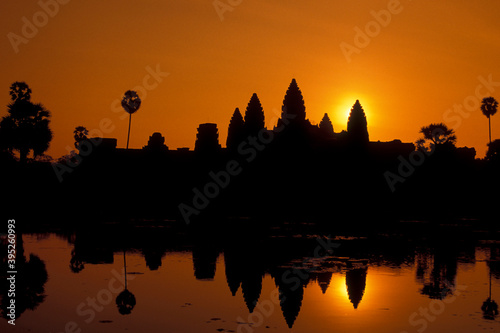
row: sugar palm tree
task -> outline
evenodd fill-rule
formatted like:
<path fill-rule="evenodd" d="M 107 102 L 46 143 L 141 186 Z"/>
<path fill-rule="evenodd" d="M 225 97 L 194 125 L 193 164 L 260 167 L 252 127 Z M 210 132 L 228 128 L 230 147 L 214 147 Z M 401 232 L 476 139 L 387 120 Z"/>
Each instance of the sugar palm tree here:
<path fill-rule="evenodd" d="M 127 287 L 127 281 L 126 258 L 126 252 L 124 249 L 123 253 L 124 259 L 124 271 L 125 287 L 123 291 L 116 297 L 116 304 L 118 308 L 119 313 L 123 315 L 127 315 L 131 313 L 136 304 L 136 299 L 133 293 L 130 292 Z"/>
<path fill-rule="evenodd" d="M 497 112 L 498 104 L 498 103 L 495 98 L 491 97 L 487 97 L 482 99 L 481 110 L 486 117 L 488 118 L 489 122 L 489 141 L 491 144 L 491 116 L 492 116 Z"/>
<path fill-rule="evenodd" d="M 88 139 L 88 131 L 86 127 L 81 126 L 77 126 L 74 131 L 74 136 L 75 142 L 74 144 L 75 148 L 79 149 L 80 142 Z"/>
<path fill-rule="evenodd" d="M 497 315 L 499 314 L 498 305 L 491 297 L 492 297 L 491 280 L 492 273 L 491 266 L 489 268 L 489 296 L 486 301 L 483 302 L 481 309 L 483 312 L 483 318 L 489 320 L 494 320 Z M 490 260 L 489 265 L 491 265 L 491 261 Z"/>
<path fill-rule="evenodd" d="M 137 112 L 141 104 L 141 100 L 136 92 L 132 90 L 127 90 L 129 91 L 126 91 L 122 99 L 121 104 L 124 109 L 128 114 L 129 112 L 129 124 L 127 140 L 127 144 L 126 148 L 128 149 L 130 133 L 131 121 L 131 117 L 133 113 Z"/>

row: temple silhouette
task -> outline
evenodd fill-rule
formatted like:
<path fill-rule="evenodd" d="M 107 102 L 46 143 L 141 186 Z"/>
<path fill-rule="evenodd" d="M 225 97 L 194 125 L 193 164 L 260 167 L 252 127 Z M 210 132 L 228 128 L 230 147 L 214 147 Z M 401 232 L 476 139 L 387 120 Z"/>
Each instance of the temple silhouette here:
<path fill-rule="evenodd" d="M 199 123 L 193 149 L 185 147 L 171 148 L 162 133 L 156 132 L 145 138 L 145 145 L 138 149 L 120 148 L 117 138 L 86 137 L 82 127 L 75 131 L 77 153 L 60 159 L 55 163 L 20 164 L 9 158 L 3 163 L 6 185 L 14 191 L 5 204 L 27 218 L 46 213 L 53 220 L 66 221 L 64 212 L 56 207 L 68 207 L 78 203 L 81 207 L 72 219 L 72 223 L 85 223 L 91 218 L 95 223 L 112 220 L 119 221 L 149 219 L 181 221 L 188 224 L 218 216 L 222 219 L 232 216 L 287 220 L 310 219 L 327 225 L 334 215 L 336 223 L 358 223 L 370 228 L 370 221 L 385 221 L 416 217 L 437 219 L 470 216 L 492 220 L 498 217 L 494 197 L 488 194 L 488 184 L 499 184 L 498 161 L 493 154 L 485 160 L 475 159 L 475 148 L 459 147 L 449 144 L 429 152 L 424 145 L 394 140 L 385 142 L 375 141 L 369 133 L 370 120 L 363 109 L 362 101 L 355 99 L 344 130 L 335 130 L 327 113 L 316 126 L 308 117 L 304 98 L 296 80 L 292 79 L 284 95 L 280 119 L 270 128 L 266 127 L 264 110 L 257 94 L 252 94 L 245 109 L 237 107 L 228 112 L 228 135 L 221 139 L 218 125 L 214 123 Z M 434 205 L 419 204 L 428 198 L 429 188 L 440 189 L 441 195 Z M 23 209 L 28 203 L 30 210 Z"/>
<path fill-rule="evenodd" d="M 284 146 L 279 149 L 288 148 L 292 150 L 328 148 L 340 147 L 359 148 L 364 147 L 372 150 L 379 154 L 385 151 L 392 155 L 399 154 L 407 154 L 415 149 L 415 145 L 411 143 L 404 143 L 399 140 L 395 140 L 388 142 L 369 142 L 368 121 L 359 99 L 354 102 L 347 124 L 347 130 L 336 133 L 333 128 L 331 121 L 326 112 L 318 125 L 312 125 L 306 114 L 306 108 L 302 93 L 295 79 L 292 79 L 284 97 L 281 116 L 275 126 L 271 129 L 265 128 L 265 117 L 263 108 L 256 93 L 252 95 L 243 116 L 237 107 L 230 119 L 225 149 L 221 147 L 217 124 L 213 123 L 204 123 L 199 125 L 196 136 L 194 151 L 184 148 L 178 148 L 173 151 L 189 153 L 193 155 L 211 153 L 215 157 L 217 153 L 228 152 L 235 152 L 249 137 L 266 138 L 260 141 L 274 141 L 269 138 L 280 135 L 280 140 Z M 93 154 L 104 153 L 108 154 L 112 151 L 122 156 L 135 157 L 143 156 L 149 153 L 160 153 L 177 157 L 175 153 L 165 145 L 165 140 L 161 133 L 155 132 L 150 137 L 147 144 L 141 149 L 129 149 L 117 148 L 117 140 L 113 138 L 99 138 L 87 139 L 94 146 Z"/>
<path fill-rule="evenodd" d="M 316 216 L 323 217 L 331 214 L 331 204 L 343 209 L 335 213 L 340 217 L 361 220 L 366 218 L 363 213 L 394 215 L 410 211 L 411 203 L 419 198 L 430 180 L 441 186 L 447 186 L 463 193 L 475 186 L 474 149 L 458 148 L 443 161 L 434 156 L 413 175 L 400 177 L 396 195 L 392 192 L 385 175 L 388 171 L 397 172 L 414 166 L 400 165 L 417 149 L 413 143 L 406 143 L 396 139 L 388 142 L 370 141 L 369 121 L 359 100 L 354 101 L 347 123 L 347 129 L 335 132 L 327 113 L 316 126 L 307 117 L 305 102 L 297 82 L 294 78 L 286 91 L 283 101 L 281 116 L 272 128 L 266 128 L 264 111 L 257 94 L 252 94 L 244 113 L 238 108 L 228 114 L 229 122 L 227 139 L 220 137 L 217 123 L 205 123 L 198 126 L 193 150 L 183 147 L 172 150 L 161 133 L 153 133 L 141 149 L 119 149 L 116 138 L 89 138 L 78 147 L 92 147 L 91 152 L 81 151 L 74 158 L 80 161 L 62 160 L 57 166 L 61 183 L 56 185 L 61 192 L 80 189 L 76 194 L 82 202 L 93 198 L 91 208 L 99 211 L 103 219 L 112 217 L 171 218 L 194 222 L 201 216 L 221 215 L 226 216 Z M 131 205 L 117 211 L 114 207 L 128 200 L 128 193 L 140 193 Z M 114 195 L 102 196 L 89 188 L 104 187 Z M 435 175 L 435 171 L 445 169 L 447 164 L 452 165 L 452 173 Z M 461 174 L 462 184 L 450 183 L 456 174 Z M 278 212 L 276 207 L 285 207 L 283 211 Z M 233 174 L 226 176 L 228 167 Z M 61 202 L 67 201 L 67 197 L 60 197 Z M 225 139 L 226 148 L 219 143 Z"/>
<path fill-rule="evenodd" d="M 435 235 L 422 238 L 429 231 L 415 228 L 399 238 L 389 239 L 375 233 L 368 237 L 336 238 L 339 245 L 333 253 L 325 253 L 318 257 L 315 249 L 318 245 L 318 239 L 288 236 L 277 238 L 272 237 L 272 233 L 255 230 L 233 236 L 234 229 L 219 233 L 206 231 L 187 234 L 174 232 L 170 229 L 150 229 L 132 225 L 124 226 L 118 230 L 112 225 L 102 226 L 100 237 L 91 237 L 92 233 L 87 229 L 83 228 L 70 235 L 60 235 L 74 246 L 68 269 L 77 274 L 85 269 L 85 264 L 112 264 L 117 255 L 127 252 L 141 254 L 146 265 L 150 271 L 161 269 L 176 274 L 171 267 L 162 266 L 162 258 L 170 253 L 189 251 L 192 255 L 192 279 L 210 281 L 215 278 L 217 267 L 224 269 L 227 286 L 226 292 L 239 300 L 250 313 L 257 311 L 259 302 L 268 298 L 262 295 L 262 282 L 267 276 L 272 279 L 279 293 L 279 304 L 285 324 L 291 329 L 300 316 L 304 294 L 309 288 L 318 288 L 322 294 L 338 293 L 337 288 L 329 289 L 333 281 L 342 281 L 353 311 L 362 307 L 365 294 L 373 287 L 366 282 L 371 266 L 381 265 L 395 269 L 415 267 L 415 281 L 420 287 L 420 293 L 430 299 L 445 299 L 454 295 L 458 263 L 475 264 L 478 245 L 488 253 L 488 265 L 491 278 L 499 280 L 497 260 L 499 247 L 497 243 L 485 244 L 475 238 L 481 236 L 480 232 L 474 235 L 466 232 L 460 235 L 453 235 L 453 239 L 447 243 L 442 242 L 443 237 L 450 236 L 450 227 L 443 226 L 435 231 Z M 34 278 L 37 293 L 43 293 L 43 284 L 47 281 L 42 269 Z M 121 300 L 126 315 L 140 299 L 135 300 L 128 294 L 130 300 Z M 43 296 L 37 296 L 38 303 L 43 302 Z M 38 261 L 32 258 L 34 265 Z"/>
<path fill-rule="evenodd" d="M 314 230 L 303 226 L 295 227 L 291 226 L 288 234 L 286 229 L 265 228 L 266 223 L 259 224 L 250 220 L 246 226 L 237 226 L 231 221 L 223 230 L 217 230 L 196 228 L 188 234 L 173 226 L 166 228 L 148 228 L 133 224 L 105 224 L 100 226 L 99 233 L 88 227 L 81 227 L 70 233 L 62 231 L 58 237 L 66 240 L 72 247 L 67 269 L 74 274 L 79 274 L 86 269 L 87 264 L 109 265 L 122 256 L 125 272 L 129 272 L 126 266 L 126 253 L 140 255 L 148 270 L 153 271 L 161 269 L 172 274 L 178 274 L 171 267 L 162 265 L 163 257 L 173 253 L 190 253 L 192 258 L 192 272 L 183 273 L 195 280 L 210 281 L 215 279 L 217 269 L 223 269 L 227 286 L 226 292 L 234 297 L 251 313 L 258 310 L 259 301 L 268 300 L 269 295 L 262 295 L 263 282 L 265 278 L 272 278 L 278 292 L 278 300 L 284 322 L 291 329 L 300 317 L 305 291 L 312 288 L 324 294 L 339 293 L 338 289 L 329 286 L 341 281 L 345 285 L 346 299 L 355 311 L 363 307 L 364 297 L 374 287 L 367 283 L 370 267 L 385 266 L 395 270 L 415 267 L 415 281 L 421 294 L 430 299 L 443 300 L 456 294 L 458 264 L 476 264 L 478 254 L 485 253 L 490 285 L 489 296 L 482 306 L 485 317 L 490 319 L 497 317 L 495 295 L 491 290 L 491 283 L 500 279 L 499 259 L 499 242 L 483 242 L 484 231 L 488 224 L 479 225 L 472 234 L 468 228 L 458 230 L 453 226 L 413 225 L 398 236 L 387 238 L 387 231 L 383 230 L 356 232 L 346 227 L 336 229 L 339 235 L 363 235 L 363 237 L 297 237 L 302 231 L 310 235 Z M 24 255 L 23 234 L 18 233 L 18 269 L 23 272 L 19 280 L 19 308 L 18 317 L 27 310 L 33 310 L 45 300 L 44 284 L 49 280 L 44 262 L 34 255 Z M 135 304 L 141 304 L 141 298 L 133 294 L 134 284 L 127 286 L 125 281 L 125 288 L 116 299 L 119 314 L 132 314 Z M 317 252 L 319 241 L 328 239 L 339 246 L 332 252 Z M 0 286 L 0 300 L 8 291 L 8 284 L 5 280 Z M 0 311 L 5 318 L 7 304 L 0 301 Z M 8 243 L 5 238 L 0 238 L 0 249 L 6 249 Z M 0 266 L 6 268 L 7 262 L 5 257 Z M 215 224 L 208 222 L 201 225 L 209 226 Z"/>

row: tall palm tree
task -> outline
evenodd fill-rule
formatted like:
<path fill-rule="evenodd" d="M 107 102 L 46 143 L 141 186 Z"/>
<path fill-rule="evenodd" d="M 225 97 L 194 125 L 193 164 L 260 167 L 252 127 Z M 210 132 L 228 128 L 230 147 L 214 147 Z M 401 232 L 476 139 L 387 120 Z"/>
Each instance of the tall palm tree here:
<path fill-rule="evenodd" d="M 481 110 L 486 117 L 488 118 L 489 122 L 489 141 L 491 144 L 491 116 L 492 116 L 497 112 L 498 104 L 498 103 L 495 98 L 491 97 L 486 97 L 482 99 Z"/>
<path fill-rule="evenodd" d="M 136 91 L 131 90 L 127 90 L 129 91 L 126 91 L 122 99 L 121 104 L 124 109 L 128 114 L 129 112 L 129 124 L 127 140 L 127 145 L 126 147 L 128 150 L 130 133 L 131 121 L 131 117 L 133 113 L 137 112 L 140 107 L 141 103 L 141 100 L 138 95 Z"/>

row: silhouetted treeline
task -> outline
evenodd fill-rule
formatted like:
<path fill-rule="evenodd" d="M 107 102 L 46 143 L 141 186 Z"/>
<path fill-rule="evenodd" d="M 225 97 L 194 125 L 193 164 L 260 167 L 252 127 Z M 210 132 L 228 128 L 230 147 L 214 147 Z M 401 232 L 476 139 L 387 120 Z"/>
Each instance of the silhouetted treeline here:
<path fill-rule="evenodd" d="M 1 154 L 2 180 L 11 193 L 5 203 L 9 210 L 34 222 L 34 216 L 38 221 L 57 220 L 69 223 L 79 220 L 84 222 L 93 221 L 157 219 L 172 219 L 189 224 L 210 217 L 265 217 L 271 220 L 311 219 L 329 225 L 357 222 L 366 226 L 384 221 L 405 218 L 437 219 L 463 217 L 479 217 L 494 220 L 499 216 L 492 190 L 500 185 L 498 141 L 492 141 L 486 160 L 475 160 L 474 148 L 456 148 L 454 134 L 443 129 L 441 133 L 446 140 L 432 134 L 444 124 L 434 124 L 421 128 L 425 138 L 417 141 L 417 146 L 397 140 L 389 142 L 369 142 L 368 121 L 359 100 L 354 103 L 347 125 L 347 131 L 335 132 L 327 114 L 318 126 L 312 125 L 307 117 L 304 99 L 296 81 L 292 80 L 284 97 L 281 117 L 272 130 L 265 127 L 264 111 L 257 94 L 252 94 L 244 115 L 236 108 L 230 121 L 226 148 L 221 148 L 217 124 L 200 124 L 193 151 L 183 148 L 171 151 L 160 133 L 153 133 L 144 149 L 119 149 L 116 139 L 76 137 L 79 152 L 51 164 L 42 162 L 18 163 L 7 153 Z M 431 144 L 428 148 L 424 143 L 427 138 Z"/>
<path fill-rule="evenodd" d="M 349 299 L 354 309 L 362 307 L 364 294 L 373 287 L 367 282 L 371 267 L 382 266 L 395 271 L 415 267 L 415 280 L 420 286 L 420 293 L 432 299 L 443 299 L 454 294 L 456 286 L 457 267 L 459 263 L 476 263 L 476 250 L 480 249 L 487 254 L 489 269 L 494 279 L 500 279 L 500 270 L 496 262 L 500 249 L 497 242 L 483 243 L 484 229 L 465 225 L 461 227 L 420 223 L 416 224 L 409 223 L 405 232 L 391 235 L 385 231 L 365 233 L 361 232 L 341 231 L 333 235 L 312 237 L 299 237 L 301 228 L 290 230 L 290 234 L 282 233 L 275 229 L 269 230 L 226 229 L 186 233 L 173 227 L 159 228 L 147 228 L 130 225 L 105 224 L 98 233 L 84 226 L 75 232 L 63 235 L 74 248 L 68 261 L 68 269 L 77 274 L 85 269 L 85 264 L 112 264 L 117 253 L 125 251 L 142 255 L 149 270 L 165 270 L 172 274 L 178 274 L 163 263 L 164 257 L 171 253 L 189 251 L 192 255 L 193 266 L 192 279 L 211 280 L 215 278 L 217 269 L 223 268 L 227 282 L 227 292 L 240 299 L 250 313 L 256 309 L 260 301 L 268 299 L 262 296 L 262 281 L 268 275 L 274 280 L 278 292 L 285 323 L 291 328 L 299 316 L 306 287 L 319 288 L 323 294 L 328 292 L 331 281 L 340 279 L 344 281 Z M 31 310 L 43 301 L 43 286 L 47 278 L 43 263 L 39 264 L 36 258 L 31 258 L 30 262 L 34 270 L 30 276 L 33 294 L 29 299 L 36 302 L 26 306 Z M 494 240 L 495 234 L 489 234 Z"/>

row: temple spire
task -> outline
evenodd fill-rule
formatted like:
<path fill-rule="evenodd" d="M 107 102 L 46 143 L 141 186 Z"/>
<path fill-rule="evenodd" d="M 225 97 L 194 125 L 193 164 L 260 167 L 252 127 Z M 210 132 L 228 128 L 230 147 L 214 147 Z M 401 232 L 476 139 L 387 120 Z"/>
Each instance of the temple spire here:
<path fill-rule="evenodd" d="M 240 108 L 236 108 L 230 121 L 228 129 L 228 134 L 227 138 L 226 145 L 228 149 L 236 149 L 241 142 L 245 139 L 245 123 L 242 115 L 239 109 Z"/>
<path fill-rule="evenodd" d="M 285 111 L 289 115 L 294 117 L 293 122 L 301 122 L 305 121 L 306 116 L 305 109 L 305 104 L 303 98 L 302 93 L 294 77 L 288 88 L 283 101 L 282 112 L 282 118 L 283 120 Z"/>
<path fill-rule="evenodd" d="M 348 120 L 347 129 L 349 140 L 352 142 L 360 143 L 364 144 L 369 142 L 369 138 L 367 126 L 367 121 L 365 113 L 358 99 L 356 101 L 351 110 L 350 115 Z"/>
<path fill-rule="evenodd" d="M 246 133 L 248 135 L 255 135 L 264 128 L 265 124 L 264 116 L 264 112 L 260 101 L 256 93 L 254 93 L 251 98 L 247 106 L 244 119 L 245 123 Z"/>
<path fill-rule="evenodd" d="M 324 136 L 329 137 L 333 137 L 334 133 L 334 131 L 332 123 L 327 113 L 325 113 L 319 125 L 319 128 Z"/>

